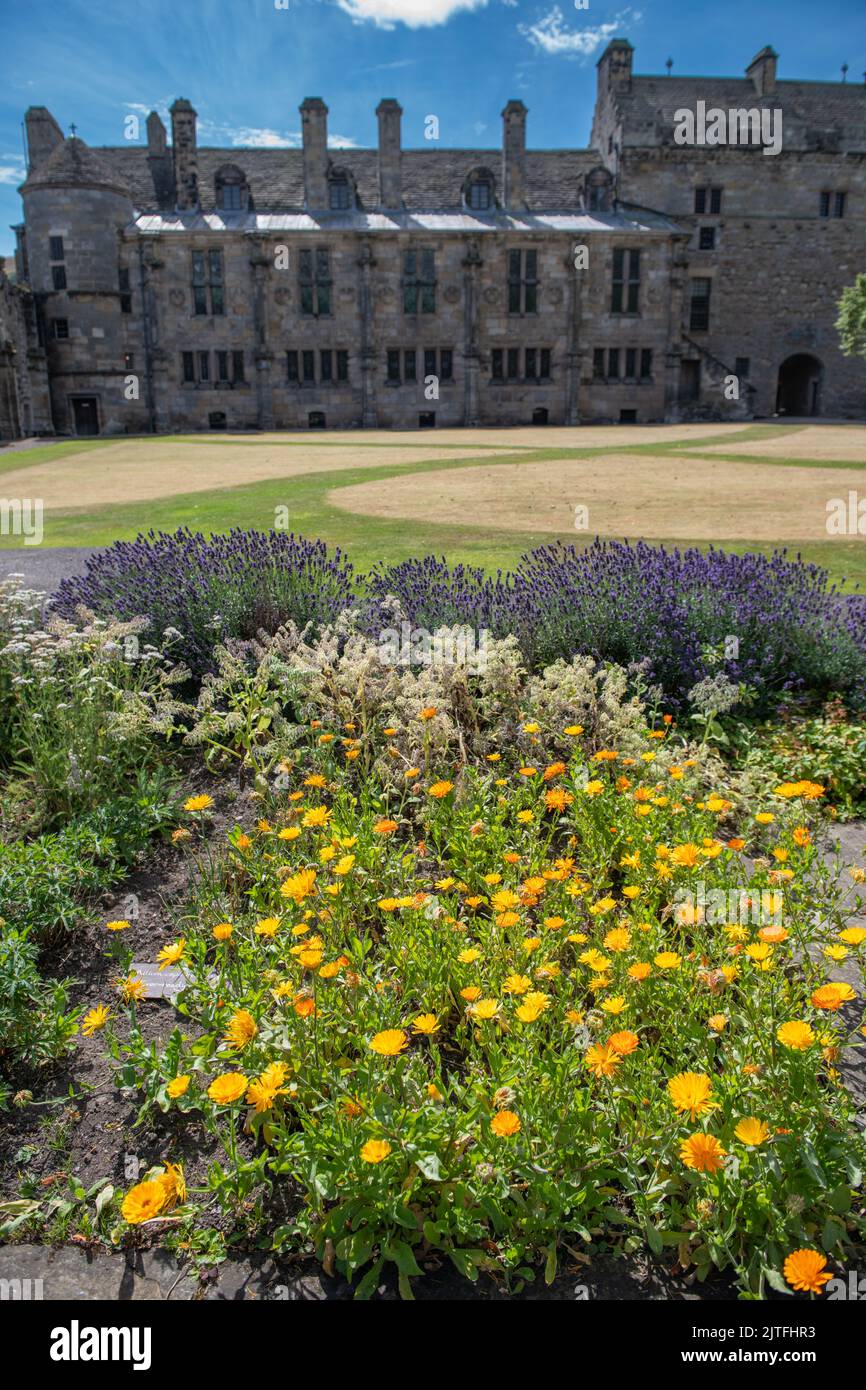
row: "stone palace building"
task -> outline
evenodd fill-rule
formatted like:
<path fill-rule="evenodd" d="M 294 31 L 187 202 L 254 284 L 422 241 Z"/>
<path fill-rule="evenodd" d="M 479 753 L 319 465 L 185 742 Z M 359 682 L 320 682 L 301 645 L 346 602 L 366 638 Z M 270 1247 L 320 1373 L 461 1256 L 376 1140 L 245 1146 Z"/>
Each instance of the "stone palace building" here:
<path fill-rule="evenodd" d="M 28 163 L 14 279 L 0 272 L 0 437 L 194 431 L 652 422 L 783 415 L 866 416 L 866 362 L 841 355 L 835 325 L 838 295 L 866 268 L 866 84 L 780 80 L 774 50 L 763 48 L 739 79 L 635 75 L 631 43 L 615 38 L 600 59 L 590 148 L 535 151 L 527 146 L 527 109 L 516 99 L 504 106 L 502 149 L 402 148 L 400 105 L 387 98 L 378 106 L 378 149 L 329 149 L 325 102 L 310 97 L 301 104 L 303 148 L 202 148 L 192 103 L 179 98 L 171 108 L 171 144 L 158 113 L 147 118 L 147 143 L 93 149 L 40 106 L 26 113 Z M 680 143 L 678 121 L 700 106 L 732 116 L 725 143 Z M 782 151 L 770 155 L 756 139 L 762 113 L 782 122 Z"/>

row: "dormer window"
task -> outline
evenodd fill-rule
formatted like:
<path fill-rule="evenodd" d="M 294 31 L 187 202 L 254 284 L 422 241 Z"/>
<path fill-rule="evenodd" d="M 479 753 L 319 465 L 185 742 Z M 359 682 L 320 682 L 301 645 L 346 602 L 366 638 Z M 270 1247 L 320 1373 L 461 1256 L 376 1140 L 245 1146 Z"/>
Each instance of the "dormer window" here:
<path fill-rule="evenodd" d="M 336 211 L 349 211 L 353 204 L 353 190 L 348 175 L 344 173 L 334 173 L 329 179 L 329 209 Z"/>
<path fill-rule="evenodd" d="M 218 170 L 215 179 L 216 205 L 221 211 L 230 212 L 248 211 L 252 205 L 248 183 L 242 170 L 235 165 L 226 165 Z"/>
<path fill-rule="evenodd" d="M 606 213 L 611 211 L 612 177 L 609 171 L 603 168 L 598 168 L 591 171 L 587 176 L 585 186 L 585 207 L 588 212 L 601 212 Z"/>
<path fill-rule="evenodd" d="M 492 187 L 489 181 L 485 179 L 477 179 L 472 182 L 469 187 L 467 200 L 469 208 L 474 211 L 486 212 L 490 210 L 493 200 L 493 194 Z"/>
<path fill-rule="evenodd" d="M 464 204 L 468 210 L 481 213 L 491 211 L 495 206 L 495 185 L 492 173 L 486 169 L 477 169 L 470 174 L 464 184 L 463 193 Z"/>

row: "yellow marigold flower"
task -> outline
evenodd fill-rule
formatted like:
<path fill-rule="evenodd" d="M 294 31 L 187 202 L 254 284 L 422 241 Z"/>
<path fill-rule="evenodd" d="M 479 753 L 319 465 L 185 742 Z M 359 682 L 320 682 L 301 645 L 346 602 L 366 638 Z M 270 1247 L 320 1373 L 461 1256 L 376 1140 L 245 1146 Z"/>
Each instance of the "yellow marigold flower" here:
<path fill-rule="evenodd" d="M 739 1122 L 734 1131 L 735 1136 L 748 1146 L 757 1147 L 764 1143 L 770 1136 L 770 1131 L 767 1125 L 761 1120 L 755 1117 L 747 1117 Z"/>
<path fill-rule="evenodd" d="M 273 937 L 279 929 L 280 922 L 278 918 L 266 918 L 258 921 L 254 929 L 256 935 L 267 937 Z"/>
<path fill-rule="evenodd" d="M 214 805 L 213 800 L 208 794 L 202 794 L 188 798 L 184 805 L 183 809 L 189 812 L 196 812 L 205 810 Z"/>
<path fill-rule="evenodd" d="M 767 825 L 773 823 L 776 819 L 774 814 L 766 812 L 757 813 L 754 818 L 757 823 L 763 825 Z"/>
<path fill-rule="evenodd" d="M 842 1003 L 848 1002 L 856 998 L 856 993 L 849 983 L 841 982 L 828 982 L 816 989 L 811 996 L 811 1002 L 813 1007 L 824 1010 L 833 1011 L 838 1010 Z"/>
<path fill-rule="evenodd" d="M 166 1162 L 165 1171 L 156 1181 L 160 1183 L 165 1195 L 165 1209 L 170 1211 L 178 1202 L 182 1203 L 186 1200 L 187 1191 L 185 1179 L 181 1165 Z"/>
<path fill-rule="evenodd" d="M 214 927 L 212 931 L 213 937 L 218 941 L 224 941 L 229 939 L 233 933 L 233 928 L 232 924 L 226 923 L 221 923 Z"/>
<path fill-rule="evenodd" d="M 692 1135 L 683 1142 L 680 1149 L 680 1157 L 685 1166 L 699 1172 L 715 1172 L 723 1167 L 726 1152 L 714 1136 L 699 1132 Z"/>
<path fill-rule="evenodd" d="M 551 916 L 544 919 L 543 924 L 549 931 L 559 931 L 565 924 L 565 919 L 559 916 Z"/>
<path fill-rule="evenodd" d="M 759 964 L 768 961 L 772 956 L 772 946 L 764 942 L 759 942 L 755 943 L 750 943 L 745 949 L 745 953 L 750 959 Z"/>
<path fill-rule="evenodd" d="M 610 911 L 616 906 L 616 900 L 610 896 L 606 896 L 589 906 L 589 912 L 593 915 L 600 915 Z"/>
<path fill-rule="evenodd" d="M 141 1224 L 156 1217 L 166 1206 L 167 1194 L 164 1185 L 158 1180 L 151 1180 L 136 1185 L 126 1194 L 121 1207 L 121 1213 L 125 1221 L 132 1225 Z"/>
<path fill-rule="evenodd" d="M 711 1030 L 717 1034 L 722 1032 L 728 1024 L 728 1017 L 724 1014 L 718 1013 L 711 1016 L 708 1020 L 708 1025 Z"/>
<path fill-rule="evenodd" d="M 82 1033 L 88 1037 L 101 1030 L 107 1023 L 111 1015 L 107 1006 L 101 1004 L 91 1009 L 85 1016 L 82 1022 Z"/>
<path fill-rule="evenodd" d="M 819 1294 L 823 1291 L 823 1286 L 831 1279 L 831 1274 L 826 1271 L 826 1257 L 818 1251 L 803 1247 L 789 1254 L 784 1263 L 784 1276 L 789 1285 L 798 1292 L 807 1292 Z"/>
<path fill-rule="evenodd" d="M 191 1078 L 187 1073 L 176 1077 L 167 1084 L 166 1091 L 170 1098 L 175 1099 L 179 1098 L 186 1094 L 189 1087 Z"/>
<path fill-rule="evenodd" d="M 806 1050 L 815 1040 L 815 1036 L 811 1027 L 806 1021 L 789 1021 L 781 1025 L 777 1031 L 777 1040 L 783 1045 L 793 1050 Z"/>
<path fill-rule="evenodd" d="M 495 921 L 498 927 L 505 929 L 517 925 L 520 921 L 520 915 L 513 911 L 508 911 L 497 914 Z"/>
<path fill-rule="evenodd" d="M 524 1023 L 532 1023 L 538 1020 L 544 1012 L 544 1008 L 536 1004 L 524 1001 L 516 1008 L 515 1012 L 518 1019 Z"/>
<path fill-rule="evenodd" d="M 491 1121 L 491 1130 L 498 1137 L 513 1137 L 521 1131 L 521 1121 L 516 1112 L 506 1109 L 498 1111 Z"/>
<path fill-rule="evenodd" d="M 428 795 L 436 799 L 443 799 L 453 788 L 453 783 L 449 781 L 443 780 L 436 782 L 429 787 L 428 791 Z"/>
<path fill-rule="evenodd" d="M 668 1092 L 675 1109 L 681 1113 L 688 1113 L 692 1121 L 715 1107 L 711 1093 L 711 1082 L 709 1077 L 701 1073 L 683 1072 L 672 1077 L 668 1083 Z"/>
<path fill-rule="evenodd" d="M 249 1043 L 257 1034 L 258 1030 L 255 1020 L 247 1010 L 241 1009 L 235 1012 L 229 1021 L 224 1040 L 232 1045 L 237 1049 L 241 1049 Z"/>
<path fill-rule="evenodd" d="M 633 901 L 640 895 L 641 891 L 640 887 L 635 885 L 625 885 L 622 891 L 625 898 L 631 901 Z"/>
<path fill-rule="evenodd" d="M 426 1089 L 429 1100 L 430 1099 L 437 1103 L 442 1103 L 445 1097 L 434 1083 L 428 1083 Z"/>
<path fill-rule="evenodd" d="M 613 1015 L 617 1015 L 623 1011 L 627 1006 L 626 1001 L 624 996 L 615 996 L 602 1001 L 600 1006 L 602 1010 Z"/>
<path fill-rule="evenodd" d="M 244 1074 L 236 1072 L 229 1072 L 220 1075 L 214 1079 L 208 1089 L 208 1096 L 216 1103 L 222 1105 L 229 1105 L 240 1099 L 245 1093 L 249 1084 L 248 1078 Z"/>
<path fill-rule="evenodd" d="M 520 902 L 519 896 L 510 890 L 504 889 L 493 894 L 490 900 L 492 906 L 500 911 L 518 906 Z"/>
<path fill-rule="evenodd" d="M 114 920 L 106 923 L 106 930 L 113 932 L 117 932 L 129 929 L 131 924 L 128 920 L 121 919 L 119 920 Z"/>
<path fill-rule="evenodd" d="M 382 1056 L 396 1056 L 406 1048 L 408 1041 L 406 1033 L 400 1029 L 389 1029 L 378 1033 L 373 1037 L 369 1044 L 370 1049 Z"/>
<path fill-rule="evenodd" d="M 597 1079 L 613 1076 L 622 1059 L 621 1054 L 609 1045 L 593 1044 L 586 1053 L 584 1059 L 585 1064 Z"/>
<path fill-rule="evenodd" d="M 302 902 L 314 891 L 317 875 L 316 869 L 306 869 L 287 877 L 281 886 L 280 891 L 283 896 L 290 897 L 298 903 Z"/>
<path fill-rule="evenodd" d="M 604 938 L 603 943 L 605 948 L 615 953 L 626 951 L 630 945 L 631 939 L 631 934 L 625 927 L 616 927 L 609 931 Z"/>
<path fill-rule="evenodd" d="M 347 854 L 340 857 L 336 865 L 334 865 L 333 872 L 338 876 L 343 877 L 349 874 L 356 861 L 356 856 L 351 854 Z"/>
<path fill-rule="evenodd" d="M 530 989 L 531 981 L 528 976 L 513 973 L 506 978 L 503 985 L 504 992 L 517 995 L 523 995 Z"/>
<path fill-rule="evenodd" d="M 137 1004 L 146 997 L 146 987 L 143 981 L 132 972 L 129 976 L 119 979 L 116 983 L 117 990 L 125 1002 Z"/>
<path fill-rule="evenodd" d="M 319 828 L 327 825 L 332 817 L 332 811 L 324 805 L 321 805 L 310 809 L 302 816 L 302 825 L 306 828 Z"/>
<path fill-rule="evenodd" d="M 481 951 L 474 947 L 470 947 L 465 949 L 458 954 L 458 961 L 463 964 L 471 964 L 478 960 L 481 956 Z"/>
<path fill-rule="evenodd" d="M 621 1056 L 626 1056 L 636 1050 L 640 1042 L 639 1036 L 630 1030 L 622 1030 L 611 1035 L 608 1041 L 608 1047 Z"/>
<path fill-rule="evenodd" d="M 563 731 L 566 736 L 573 737 L 579 737 L 584 731 L 583 726 L 577 725 L 571 725 L 565 727 Z"/>
<path fill-rule="evenodd" d="M 289 842 L 299 838 L 302 832 L 298 826 L 283 827 L 278 833 L 277 839 Z"/>
<path fill-rule="evenodd" d="M 376 1165 L 388 1157 L 392 1150 L 390 1143 L 386 1140 L 369 1139 L 363 1146 L 360 1151 L 361 1160 L 372 1165 Z"/>
<path fill-rule="evenodd" d="M 700 851 L 697 845 L 691 843 L 675 846 L 670 855 L 671 860 L 679 866 L 692 867 L 700 862 Z"/>
<path fill-rule="evenodd" d="M 160 972 L 180 961 L 184 957 L 186 941 L 183 937 L 176 942 L 168 946 L 164 947 L 158 952 L 157 957 Z"/>
<path fill-rule="evenodd" d="M 485 998 L 473 1003 L 470 1010 L 474 1017 L 483 1021 L 488 1021 L 494 1018 L 498 1012 L 499 1008 L 499 1004 L 497 1000 L 493 998 Z"/>
<path fill-rule="evenodd" d="M 285 1087 L 270 1085 L 263 1077 L 251 1082 L 246 1092 L 246 1102 L 254 1107 L 257 1113 L 266 1113 L 272 1109 L 278 1097 L 287 1094 Z"/>
<path fill-rule="evenodd" d="M 847 945 L 854 947 L 861 945 L 866 939 L 866 928 L 860 927 L 842 929 L 839 934 L 839 939 Z"/>
<path fill-rule="evenodd" d="M 480 987 L 476 986 L 469 986 L 460 991 L 461 997 L 468 1002 L 471 1003 L 479 999 L 482 992 Z"/>
<path fill-rule="evenodd" d="M 414 1019 L 412 1025 L 413 1032 L 419 1035 L 425 1035 L 429 1036 L 434 1034 L 440 1030 L 440 1025 L 435 1014 L 429 1013 L 420 1013 Z"/>
<path fill-rule="evenodd" d="M 604 789 L 604 784 L 598 780 L 589 780 L 583 788 L 585 795 L 592 797 L 601 793 Z"/>
<path fill-rule="evenodd" d="M 659 969 L 668 970 L 674 970 L 679 968 L 681 964 L 681 958 L 677 953 L 670 951 L 663 951 L 656 955 L 654 959 L 654 963 Z"/>
<path fill-rule="evenodd" d="M 646 979 L 651 973 L 651 965 L 647 962 L 637 962 L 628 968 L 627 974 L 634 980 L 640 982 Z"/>

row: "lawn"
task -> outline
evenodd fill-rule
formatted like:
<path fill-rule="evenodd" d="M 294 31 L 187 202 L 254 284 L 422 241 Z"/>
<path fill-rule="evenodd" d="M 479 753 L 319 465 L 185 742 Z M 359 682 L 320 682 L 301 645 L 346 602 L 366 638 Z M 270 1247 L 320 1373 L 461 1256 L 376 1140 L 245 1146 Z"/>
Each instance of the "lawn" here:
<path fill-rule="evenodd" d="M 866 577 L 866 552 L 861 539 L 825 537 L 826 502 L 866 485 L 864 432 L 856 427 L 759 425 L 449 432 L 426 435 L 376 433 L 308 436 L 190 437 L 69 442 L 0 455 L 5 495 L 45 499 L 45 545 L 99 547 L 149 529 L 172 530 L 182 524 L 210 533 L 237 527 L 269 529 L 278 518 L 291 529 L 348 551 L 358 569 L 433 552 L 492 571 L 514 565 L 524 551 L 558 538 L 580 545 L 596 535 L 705 547 L 713 539 L 728 550 L 769 552 L 781 544 L 828 569 L 835 581 L 862 586 Z M 575 530 L 574 507 L 590 508 L 586 531 Z M 15 545 L 16 537 L 1 537 L 0 545 Z"/>

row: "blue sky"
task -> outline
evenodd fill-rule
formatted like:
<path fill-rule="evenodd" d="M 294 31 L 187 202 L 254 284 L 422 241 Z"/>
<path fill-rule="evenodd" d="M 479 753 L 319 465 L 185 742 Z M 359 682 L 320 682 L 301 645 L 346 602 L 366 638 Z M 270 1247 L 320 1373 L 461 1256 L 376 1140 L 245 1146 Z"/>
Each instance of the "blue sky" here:
<path fill-rule="evenodd" d="M 135 4 L 114 0 L 31 0 L 5 9 L 2 26 L 3 80 L 0 90 L 0 254 L 10 254 L 15 241 L 8 226 L 22 217 L 16 186 L 23 176 L 21 121 L 28 105 L 47 105 L 65 131 L 72 121 L 89 144 L 122 144 L 125 117 L 167 107 L 179 94 L 190 98 L 198 112 L 201 144 L 291 145 L 300 143 L 298 105 L 305 95 L 321 95 L 330 107 L 329 127 L 335 141 L 371 146 L 376 140 L 375 106 L 381 96 L 397 96 L 404 108 L 404 145 L 422 146 L 425 116 L 438 115 L 443 145 L 499 146 L 501 109 L 508 97 L 521 97 L 530 109 L 528 139 L 532 147 L 582 146 L 588 142 L 595 86 L 595 64 L 609 37 L 623 33 L 634 43 L 636 72 L 662 72 L 669 56 L 678 74 L 740 74 L 757 49 L 770 42 L 780 54 L 780 76 L 836 81 L 846 60 L 849 80 L 862 83 L 866 60 L 866 4 L 859 0 L 660 0 L 591 0 L 584 10 L 572 0 L 154 0 Z"/>

